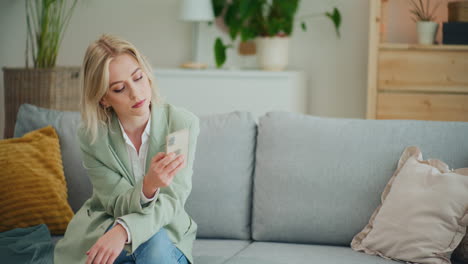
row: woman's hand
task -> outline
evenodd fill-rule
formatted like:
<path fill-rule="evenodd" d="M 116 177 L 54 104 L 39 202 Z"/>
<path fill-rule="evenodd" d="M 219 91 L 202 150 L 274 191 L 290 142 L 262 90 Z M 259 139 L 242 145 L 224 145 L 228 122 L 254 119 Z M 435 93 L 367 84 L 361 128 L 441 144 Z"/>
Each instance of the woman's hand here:
<path fill-rule="evenodd" d="M 101 237 L 98 240 L 86 253 L 88 256 L 86 260 L 86 264 L 113 264 L 117 257 L 119 256 L 123 249 L 124 245 L 127 240 L 127 234 L 124 228 L 119 224 L 118 224 L 112 228 Z"/>
<path fill-rule="evenodd" d="M 151 159 L 151 163 L 149 167 L 148 171 L 144 178 L 143 187 L 143 192 L 146 197 L 153 197 L 158 188 L 166 187 L 170 185 L 174 177 L 178 171 L 182 168 L 184 161 L 184 156 L 182 155 L 177 156 L 173 153 L 168 154 L 160 152 Z"/>

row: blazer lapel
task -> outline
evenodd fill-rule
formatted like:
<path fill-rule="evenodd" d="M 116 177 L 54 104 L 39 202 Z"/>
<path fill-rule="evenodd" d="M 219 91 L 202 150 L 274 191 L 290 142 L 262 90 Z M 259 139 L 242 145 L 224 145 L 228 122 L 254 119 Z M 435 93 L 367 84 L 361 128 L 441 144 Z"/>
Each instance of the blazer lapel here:
<path fill-rule="evenodd" d="M 168 134 L 168 114 L 164 105 L 159 105 L 153 102 L 151 110 L 151 123 L 149 145 L 148 153 L 146 159 L 146 165 L 145 172 L 147 172 L 149 168 L 151 160 L 158 152 L 165 152 L 166 138 Z"/>
<path fill-rule="evenodd" d="M 130 162 L 128 158 L 128 153 L 126 148 L 126 144 L 123 138 L 122 132 L 119 125 L 118 119 L 116 114 L 113 114 L 111 121 L 109 134 L 109 147 L 115 158 L 119 162 L 122 169 L 124 175 L 132 185 L 136 184 Z"/>

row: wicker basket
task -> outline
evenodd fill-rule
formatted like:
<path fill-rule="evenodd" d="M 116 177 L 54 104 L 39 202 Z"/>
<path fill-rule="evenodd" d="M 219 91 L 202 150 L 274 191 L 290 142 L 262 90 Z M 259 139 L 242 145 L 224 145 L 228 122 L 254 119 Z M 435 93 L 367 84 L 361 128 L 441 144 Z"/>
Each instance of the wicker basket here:
<path fill-rule="evenodd" d="M 3 68 L 4 78 L 5 108 L 5 123 L 4 138 L 12 137 L 16 120 L 16 115 L 21 104 L 26 103 L 32 104 L 37 106 L 51 109 L 75 111 L 79 110 L 80 87 L 79 86 L 79 67 L 58 67 L 50 69 L 20 68 Z"/>
<path fill-rule="evenodd" d="M 448 21 L 451 22 L 468 22 L 468 1 L 458 1 L 456 2 L 452 2 L 448 3 Z"/>

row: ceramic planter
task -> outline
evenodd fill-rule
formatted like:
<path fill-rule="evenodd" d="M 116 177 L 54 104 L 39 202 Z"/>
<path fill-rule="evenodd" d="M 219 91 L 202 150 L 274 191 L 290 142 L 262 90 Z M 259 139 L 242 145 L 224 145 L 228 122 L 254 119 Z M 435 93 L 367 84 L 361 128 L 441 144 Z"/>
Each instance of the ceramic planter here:
<path fill-rule="evenodd" d="M 417 23 L 418 39 L 418 43 L 420 44 L 432 45 L 434 42 L 438 27 L 438 23 L 431 21 L 418 21 Z"/>
<path fill-rule="evenodd" d="M 257 57 L 257 61 L 260 68 L 264 70 L 271 71 L 281 71 L 285 69 L 288 64 L 289 50 L 289 45 L 290 37 L 262 37 L 256 39 Z"/>

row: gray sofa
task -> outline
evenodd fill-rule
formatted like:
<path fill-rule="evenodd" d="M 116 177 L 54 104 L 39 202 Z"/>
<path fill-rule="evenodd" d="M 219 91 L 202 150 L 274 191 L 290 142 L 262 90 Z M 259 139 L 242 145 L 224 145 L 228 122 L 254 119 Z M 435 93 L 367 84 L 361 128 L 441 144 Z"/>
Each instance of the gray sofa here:
<path fill-rule="evenodd" d="M 353 251 L 349 246 L 352 239 L 367 223 L 372 213 L 379 204 L 381 192 L 396 168 L 397 162 L 405 147 L 412 145 L 419 146 L 425 158 L 439 158 L 454 168 L 468 167 L 468 123 L 388 120 L 368 120 L 323 118 L 283 112 L 272 112 L 260 118 L 257 124 L 249 113 L 234 112 L 226 114 L 200 117 L 200 133 L 194 167 L 192 194 L 186 204 L 186 209 L 198 224 L 198 236 L 193 248 L 196 264 L 296 264 L 309 263 L 332 264 L 382 264 L 395 262 Z M 14 136 L 20 136 L 29 131 L 48 125 L 54 126 L 59 134 L 65 175 L 67 180 L 70 205 L 75 212 L 93 191 L 81 163 L 81 159 L 75 136 L 80 117 L 77 112 L 63 112 L 44 109 L 29 105 L 22 105 L 19 111 Z"/>

